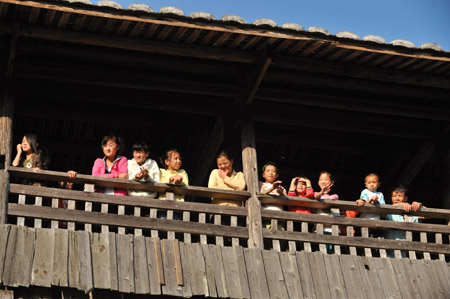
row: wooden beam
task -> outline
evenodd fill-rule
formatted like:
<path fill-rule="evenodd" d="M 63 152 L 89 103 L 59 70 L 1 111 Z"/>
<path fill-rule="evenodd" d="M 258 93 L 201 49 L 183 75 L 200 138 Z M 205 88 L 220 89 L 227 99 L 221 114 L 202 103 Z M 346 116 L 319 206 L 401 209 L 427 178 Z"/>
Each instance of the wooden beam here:
<path fill-rule="evenodd" d="M 9 89 L 3 90 L 0 94 L 0 156 L 4 156 L 5 169 L 0 169 L 0 224 L 7 223 L 7 210 L 9 190 L 9 175 L 6 169 L 11 164 L 12 150 L 13 127 L 14 105 L 15 100 L 14 95 Z"/>
<path fill-rule="evenodd" d="M 139 39 L 139 42 L 134 38 L 119 36 L 103 35 L 95 33 L 72 31 L 33 26 L 26 28 L 21 28 L 19 31 L 20 36 L 31 38 L 44 39 L 96 46 L 144 52 L 178 56 L 185 57 L 193 57 L 203 59 L 247 63 L 257 63 L 256 51 L 242 51 L 225 48 L 214 48 L 207 46 L 188 44 L 190 45 L 163 41 Z M 0 32 L 5 32 L 9 33 L 11 30 L 8 25 L 4 23 L 0 23 Z"/>
<path fill-rule="evenodd" d="M 306 111 L 300 107 L 282 106 L 277 107 L 264 105 L 259 105 L 255 107 L 255 115 L 254 119 L 259 122 L 282 124 L 294 127 L 316 128 L 324 130 L 328 130 L 370 134 L 370 135 L 393 136 L 402 138 L 421 139 L 427 139 L 429 136 L 429 129 L 425 124 L 415 123 L 395 119 L 381 118 L 375 115 L 348 114 L 342 113 L 338 115 L 333 111 L 329 110 L 310 110 Z M 320 115 L 319 119 L 316 115 Z"/>
<path fill-rule="evenodd" d="M 312 60 L 307 58 L 297 57 L 289 57 L 279 54 L 274 54 L 272 64 L 273 67 L 277 67 L 295 70 L 299 70 L 317 73 L 328 74 L 349 77 L 388 82 L 393 82 L 418 86 L 423 86 L 450 89 L 450 78 L 443 76 L 439 76 L 431 74 L 426 74 L 414 72 L 394 70 L 378 67 L 364 66 L 338 62 L 333 62 L 318 60 Z"/>
<path fill-rule="evenodd" d="M 318 88 L 334 88 L 338 90 L 342 93 L 344 90 L 355 91 L 369 92 L 375 95 L 393 95 L 401 97 L 422 98 L 429 99 L 448 100 L 448 89 L 430 88 L 419 86 L 413 86 L 389 82 L 377 81 L 360 78 L 353 78 L 342 76 L 337 76 L 329 74 L 325 74 L 306 72 L 292 72 L 287 76 L 285 70 L 272 68 L 266 75 L 264 79 L 265 84 L 270 84 L 279 88 L 285 86 L 291 90 L 302 90 L 306 86 L 310 86 Z"/>
<path fill-rule="evenodd" d="M 242 91 L 240 96 L 245 100 L 247 104 L 251 104 L 260 85 L 267 70 L 271 63 L 272 59 L 271 54 L 268 48 L 265 48 L 261 57 L 257 64 L 252 72 L 247 75 L 244 82 L 242 87 Z"/>
<path fill-rule="evenodd" d="M 258 170 L 256 148 L 256 143 L 255 132 L 253 122 L 253 114 L 252 107 L 242 101 L 241 104 L 241 111 L 240 115 L 241 131 L 242 156 L 244 176 L 246 181 L 247 189 L 250 193 L 251 197 L 247 200 L 248 216 L 247 222 L 249 235 L 248 246 L 250 248 L 263 248 L 262 226 L 261 217 L 261 204 L 257 196 L 259 189 Z"/>
<path fill-rule="evenodd" d="M 428 99 L 425 97 L 424 105 L 412 104 L 410 98 L 398 97 L 379 99 L 379 97 L 372 95 L 365 98 L 360 98 L 352 96 L 341 96 L 337 94 L 333 94 L 322 92 L 317 92 L 294 90 L 283 90 L 271 88 L 260 88 L 256 96 L 256 100 L 272 101 L 316 107 L 355 111 L 374 113 L 387 115 L 411 117 L 418 118 L 450 121 L 450 110 L 443 108 L 436 108 L 430 107 Z"/>

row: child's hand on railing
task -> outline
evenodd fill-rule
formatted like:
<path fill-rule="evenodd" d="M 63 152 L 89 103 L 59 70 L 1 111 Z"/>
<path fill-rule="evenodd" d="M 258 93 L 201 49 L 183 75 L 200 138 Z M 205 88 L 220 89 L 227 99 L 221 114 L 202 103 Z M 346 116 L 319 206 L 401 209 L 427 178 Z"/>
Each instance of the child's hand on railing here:
<path fill-rule="evenodd" d="M 359 206 L 363 206 L 365 203 L 366 202 L 362 199 L 357 199 L 359 200 L 356 200 L 357 205 Z"/>
<path fill-rule="evenodd" d="M 172 184 L 181 184 L 183 179 L 182 176 L 178 175 L 174 175 L 176 176 L 171 176 L 173 177 L 169 178 L 169 182 Z"/>
<path fill-rule="evenodd" d="M 68 174 L 70 179 L 74 179 L 76 177 L 77 173 L 76 171 L 71 170 L 67 172 L 69 173 Z"/>
<path fill-rule="evenodd" d="M 128 174 L 126 173 L 122 173 L 118 175 L 118 178 L 121 179 L 128 179 Z"/>

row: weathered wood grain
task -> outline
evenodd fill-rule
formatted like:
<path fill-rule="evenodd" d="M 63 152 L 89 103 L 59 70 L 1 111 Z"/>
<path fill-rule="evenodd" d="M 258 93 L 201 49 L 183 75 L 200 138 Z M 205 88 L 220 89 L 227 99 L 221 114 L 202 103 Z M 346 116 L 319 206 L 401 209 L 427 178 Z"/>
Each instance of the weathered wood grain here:
<path fill-rule="evenodd" d="M 222 251 L 223 264 L 224 268 L 225 276 L 229 294 L 230 298 L 250 298 L 250 293 L 249 284 L 247 276 L 247 272 L 245 268 L 245 264 L 243 251 L 242 247 L 220 247 Z"/>
<path fill-rule="evenodd" d="M 381 289 L 383 292 L 385 298 L 389 298 L 398 299 L 402 298 L 395 273 L 391 264 L 390 259 L 384 258 L 367 258 L 370 268 L 377 272 L 379 280 L 381 285 Z"/>
<path fill-rule="evenodd" d="M 149 276 L 150 290 L 150 294 L 155 295 L 161 295 L 161 286 L 164 282 L 164 276 L 161 258 L 160 242 L 159 238 L 150 238 L 146 237 L 145 240 L 146 244 L 147 256 L 147 265 Z"/>
<path fill-rule="evenodd" d="M 111 289 L 111 277 L 110 254 L 110 246 L 109 233 L 90 233 L 91 243 L 92 261 L 93 277 L 94 287 L 97 289 Z"/>
<path fill-rule="evenodd" d="M 5 289 L 6 290 L 0 290 L 0 299 L 14 299 L 14 292 L 13 290 L 9 290 Z"/>
<path fill-rule="evenodd" d="M 216 246 L 212 244 L 207 245 L 205 244 L 201 244 L 204 253 L 205 259 L 208 278 L 208 284 L 210 287 L 210 280 L 208 272 L 212 271 L 214 276 L 215 286 L 209 288 L 210 296 L 214 293 L 213 289 L 217 289 L 217 297 L 230 297 L 226 279 L 225 269 L 224 264 L 224 260 L 222 255 L 222 251 L 220 246 Z M 209 252 L 211 256 L 210 264 L 208 261 L 206 251 L 210 251 Z"/>
<path fill-rule="evenodd" d="M 368 298 L 372 298 L 371 294 L 367 294 L 367 291 L 363 283 L 357 262 L 357 257 L 352 255 L 340 255 L 340 264 L 342 271 L 347 293 L 347 297 L 350 299 Z"/>
<path fill-rule="evenodd" d="M 23 286 L 28 287 L 31 283 L 31 274 L 35 243 L 35 233 L 34 229 L 17 226 L 11 226 L 10 232 L 8 238 L 5 257 L 5 261 L 3 273 L 3 284 L 14 287 L 19 286 Z"/>
<path fill-rule="evenodd" d="M 437 291 L 432 281 L 429 276 L 428 271 L 425 267 L 424 262 L 423 260 L 412 260 L 411 263 L 412 268 L 415 278 L 415 283 L 417 284 L 419 292 L 420 292 L 421 298 L 438 298 L 437 294 L 434 293 Z"/>
<path fill-rule="evenodd" d="M 409 275 L 409 269 L 406 264 L 406 261 L 409 266 L 410 260 L 404 259 L 390 259 L 397 279 L 401 294 L 403 298 L 421 298 L 420 293 L 418 289 L 416 284 L 412 281 Z"/>
<path fill-rule="evenodd" d="M 18 200 L 18 204 L 20 204 L 24 205 L 26 201 L 26 196 L 23 194 L 19 194 Z M 23 217 L 17 217 L 17 225 L 20 226 L 24 226 L 25 224 L 25 218 Z"/>
<path fill-rule="evenodd" d="M 364 289 L 367 295 L 368 296 L 372 296 L 375 298 L 383 298 L 383 293 L 381 287 L 381 283 L 379 279 L 377 274 L 376 269 L 371 268 L 366 257 L 357 256 L 359 257 L 355 257 L 356 261 L 356 264 L 359 268 L 359 270 Z"/>
<path fill-rule="evenodd" d="M 135 294 L 150 294 L 150 288 L 149 279 L 147 255 L 145 240 L 145 237 L 141 235 L 134 237 L 134 245 L 133 250 L 134 248 L 134 274 Z"/>
<path fill-rule="evenodd" d="M 52 208 L 58 208 L 59 200 L 58 198 L 52 198 Z M 51 228 L 55 228 L 54 229 L 58 228 L 58 221 L 52 220 L 51 223 Z"/>
<path fill-rule="evenodd" d="M 183 239 L 184 243 L 191 243 L 191 234 L 187 233 L 184 233 L 183 235 Z M 186 211 L 183 211 L 183 221 L 186 222 L 190 222 L 190 212 Z"/>
<path fill-rule="evenodd" d="M 214 268 L 210 250 L 209 249 L 208 245 L 204 244 L 200 244 L 202 252 L 203 258 L 204 256 L 205 276 L 209 296 L 214 298 L 218 297 L 217 293 L 215 275 L 215 270 Z M 183 268 L 184 270 L 184 265 Z"/>
<path fill-rule="evenodd" d="M 69 230 L 69 256 L 68 271 L 69 283 L 69 287 L 79 289 L 80 285 L 80 278 L 79 274 L 80 270 L 79 251 L 79 244 L 78 235 L 75 231 Z"/>
<path fill-rule="evenodd" d="M 196 243 L 192 244 L 186 244 L 185 249 L 188 249 L 185 251 L 187 258 L 192 259 L 192 266 L 191 270 L 189 274 L 193 295 L 202 295 L 209 296 L 208 284 L 206 274 L 205 260 L 203 254 L 200 244 Z"/>
<path fill-rule="evenodd" d="M 87 293 L 92 291 L 94 287 L 93 280 L 92 261 L 91 252 L 90 239 L 89 232 L 85 231 L 78 231 L 78 240 L 80 260 L 80 289 Z"/>
<path fill-rule="evenodd" d="M 116 238 L 116 234 L 111 232 L 112 233 L 105 233 L 108 235 L 109 253 L 110 276 L 111 282 L 111 290 L 116 291 L 120 290 L 119 289 L 118 267 L 117 264 L 117 251 Z"/>
<path fill-rule="evenodd" d="M 313 252 L 308 254 L 311 271 L 315 289 L 316 290 L 316 294 L 318 298 L 331 298 L 331 295 L 329 287 L 325 265 L 323 257 L 326 253 L 317 252 Z"/>
<path fill-rule="evenodd" d="M 262 250 L 265 273 L 269 290 L 270 298 L 289 298 L 282 269 L 281 263 L 279 255 L 280 253 L 274 250 L 270 251 L 266 250 Z"/>
<path fill-rule="evenodd" d="M 55 243 L 53 257 L 54 255 L 53 264 L 53 272 L 52 285 L 56 286 L 65 287 L 69 286 L 68 268 L 69 256 L 69 234 L 68 230 L 64 229 L 55 229 Z"/>
<path fill-rule="evenodd" d="M 162 287 L 163 295 L 179 296 L 179 297 L 183 296 L 183 291 L 182 286 L 178 285 L 177 276 L 177 267 L 175 259 L 175 255 L 174 244 L 173 240 L 162 240 L 161 244 L 164 272 L 164 279 L 165 283 Z"/>
<path fill-rule="evenodd" d="M 133 247 L 134 241 L 132 235 L 116 234 L 117 250 L 117 267 L 118 277 L 119 291 L 125 293 L 130 293 L 135 292 L 134 282 L 133 253 Z"/>
<path fill-rule="evenodd" d="M 270 298 L 270 296 L 267 279 L 265 274 L 264 267 L 264 263 L 262 255 L 262 250 L 257 248 L 244 248 L 244 255 L 251 295 L 252 298 Z"/>
<path fill-rule="evenodd" d="M 189 253 L 185 252 L 190 250 L 186 250 L 185 245 L 192 245 L 190 244 L 179 243 L 180 252 L 182 267 L 183 271 L 182 272 L 183 278 L 182 276 L 183 282 L 182 289 L 183 293 L 183 297 L 187 298 L 192 297 L 194 284 L 196 284 L 191 281 L 191 278 L 193 270 L 193 258 L 190 251 Z"/>
<path fill-rule="evenodd" d="M 301 225 L 301 232 L 306 233 L 310 232 L 309 231 L 308 224 L 307 222 L 302 222 Z M 308 252 L 312 252 L 311 243 L 309 242 L 303 242 L 304 250 L 304 251 Z"/>
<path fill-rule="evenodd" d="M 286 288 L 288 293 L 288 298 L 303 298 L 303 294 L 302 287 L 299 274 L 299 270 L 297 264 L 296 256 L 290 252 L 280 252 L 279 255 L 282 270 Z"/>
<path fill-rule="evenodd" d="M 11 225 L 6 225 L 0 224 L 0 283 L 4 282 L 3 281 L 3 271 L 5 264 L 5 258 L 9 235 L 11 227 Z"/>
<path fill-rule="evenodd" d="M 331 295 L 331 298 L 347 298 L 347 292 L 346 294 L 345 284 L 342 272 L 338 255 L 324 255 L 323 257 L 325 265 L 325 271 L 327 275 L 329 287 Z"/>
<path fill-rule="evenodd" d="M 297 264 L 299 272 L 302 290 L 305 298 L 313 298 L 311 299 L 319 298 L 317 295 L 312 274 L 312 270 L 310 266 L 309 259 L 311 253 L 305 252 L 306 251 L 301 251 L 296 253 Z"/>
<path fill-rule="evenodd" d="M 42 228 L 42 219 L 34 219 L 34 227 L 37 228 Z M 42 206 L 42 197 L 38 196 L 36 196 L 35 199 L 35 206 Z"/>
<path fill-rule="evenodd" d="M 54 260 L 54 256 L 55 234 L 53 229 L 46 229 L 38 228 L 36 230 L 35 251 L 32 268 L 32 275 L 31 284 L 33 285 L 45 287 L 50 287 L 52 281 Z"/>

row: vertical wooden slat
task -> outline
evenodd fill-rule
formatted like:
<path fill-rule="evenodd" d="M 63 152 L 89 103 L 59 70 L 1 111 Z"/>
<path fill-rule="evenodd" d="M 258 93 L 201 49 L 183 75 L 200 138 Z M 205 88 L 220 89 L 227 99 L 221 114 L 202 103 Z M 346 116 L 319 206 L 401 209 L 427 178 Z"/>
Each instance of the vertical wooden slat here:
<path fill-rule="evenodd" d="M 274 251 L 279 252 L 280 252 L 281 248 L 280 247 L 280 241 L 275 239 L 274 239 L 272 241 L 272 247 Z M 276 231 L 278 230 L 278 220 L 276 219 L 271 219 L 271 230 Z"/>
<path fill-rule="evenodd" d="M 107 214 L 108 212 L 108 204 L 103 204 L 105 203 L 101 204 L 101 213 L 103 213 Z M 109 227 L 106 225 L 102 225 L 101 228 L 101 232 L 104 233 L 108 233 L 109 231 Z"/>
<path fill-rule="evenodd" d="M 68 238 L 68 230 L 60 229 L 55 229 L 54 232 L 55 232 L 54 255 L 53 263 L 52 286 L 68 287 L 68 260 L 69 256 L 68 247 L 69 243 Z"/>
<path fill-rule="evenodd" d="M 306 222 L 302 222 L 301 225 L 301 232 L 305 233 L 309 233 L 308 227 L 308 223 Z M 304 247 L 304 251 L 308 252 L 312 252 L 311 243 L 309 242 L 305 242 L 303 243 Z"/>
<path fill-rule="evenodd" d="M 190 222 L 190 212 L 186 211 L 184 211 L 183 214 L 183 221 L 186 222 Z M 187 233 L 184 233 L 184 235 L 183 239 L 184 243 L 191 243 L 191 234 Z"/>
<path fill-rule="evenodd" d="M 406 231 L 405 233 L 406 237 L 406 241 L 413 241 L 413 235 L 411 231 Z M 409 258 L 412 260 L 416 260 L 416 252 L 414 251 L 408 251 L 409 254 Z"/>
<path fill-rule="evenodd" d="M 135 292 L 134 278 L 133 255 L 134 240 L 132 235 L 128 234 L 127 235 L 118 233 L 116 237 L 117 237 L 117 259 L 119 291 L 125 293 L 131 293 Z"/>
<path fill-rule="evenodd" d="M 346 231 L 348 237 L 353 237 L 354 235 L 354 231 L 353 226 L 347 226 Z M 350 253 L 352 255 L 357 255 L 356 247 L 352 246 L 349 247 Z"/>
<path fill-rule="evenodd" d="M 94 287 L 98 289 L 111 289 L 111 275 L 110 254 L 110 250 L 113 250 L 110 247 L 109 233 L 91 233 L 91 240 L 92 263 L 94 283 Z"/>
<path fill-rule="evenodd" d="M 442 237 L 442 233 L 436 233 L 435 236 L 436 244 L 443 244 Z M 439 256 L 439 260 L 441 261 L 445 261 L 445 256 L 446 255 L 442 254 L 437 255 Z"/>
<path fill-rule="evenodd" d="M 237 220 L 238 220 L 237 216 L 231 216 L 230 223 L 231 226 L 233 227 L 237 227 Z M 238 246 L 239 246 L 239 238 L 232 238 L 232 245 L 233 247 Z"/>
<path fill-rule="evenodd" d="M 34 219 L 34 227 L 37 228 L 42 228 L 42 219 Z M 35 206 L 42 206 L 42 197 L 38 196 L 36 196 L 35 199 Z"/>
<path fill-rule="evenodd" d="M 265 272 L 270 295 L 271 298 L 288 298 L 288 294 L 283 273 L 281 266 L 281 262 L 280 260 L 279 253 L 275 251 L 262 250 L 263 255 L 264 267 Z"/>
<path fill-rule="evenodd" d="M 53 273 L 54 257 L 54 247 L 55 235 L 53 229 L 48 229 L 36 228 L 36 243 L 32 269 L 32 277 L 31 282 L 33 285 L 45 287 L 51 287 L 52 277 Z"/>
<path fill-rule="evenodd" d="M 88 212 L 92 212 L 92 202 L 85 202 L 85 211 Z M 85 231 L 90 232 L 92 232 L 92 224 L 88 223 L 85 223 L 84 226 Z"/>
<path fill-rule="evenodd" d="M 312 270 L 310 266 L 309 259 L 312 253 L 304 251 L 299 251 L 296 253 L 297 265 L 299 274 L 304 298 L 317 298 L 316 293 L 315 286 L 312 275 Z"/>
<path fill-rule="evenodd" d="M 125 215 L 125 206 L 123 205 L 119 205 L 118 208 L 118 215 Z M 118 227 L 118 233 L 121 234 L 125 234 L 125 227 Z"/>
<path fill-rule="evenodd" d="M 337 225 L 332 225 L 332 236 L 339 236 L 339 226 Z M 341 249 L 340 245 L 336 245 L 332 246 L 334 247 L 334 252 L 336 255 L 340 255 L 341 253 Z"/>
<path fill-rule="evenodd" d="M 298 269 L 296 257 L 294 252 L 286 253 L 288 252 L 280 252 L 279 255 L 280 260 L 284 277 L 285 283 L 289 298 L 304 298 L 301 281 L 300 280 L 299 269 Z"/>
<path fill-rule="evenodd" d="M 157 209 L 152 209 L 154 208 L 150 209 L 150 218 L 155 219 L 157 219 Z M 159 237 L 158 234 L 158 230 L 156 230 L 152 229 L 151 232 L 151 236 L 152 238 L 156 238 Z"/>
<path fill-rule="evenodd" d="M 54 198 L 52 198 L 52 208 L 58 208 L 59 200 L 60 199 Z M 58 228 L 58 221 L 54 220 L 52 220 L 51 223 L 51 228 Z"/>
<path fill-rule="evenodd" d="M 166 195 L 166 200 L 172 201 L 176 200 L 174 198 L 174 193 L 172 192 L 167 192 Z M 167 210 L 167 220 L 173 220 L 173 210 Z M 168 239 L 172 239 L 171 240 L 175 239 L 175 233 L 172 231 L 168 231 L 167 234 Z"/>
<path fill-rule="evenodd" d="M 183 281 L 182 288 L 183 297 L 188 298 L 192 297 L 194 295 L 203 295 L 208 294 L 208 289 L 206 279 L 204 280 L 201 278 L 206 278 L 204 273 L 197 275 L 195 275 L 196 269 L 194 269 L 197 263 L 199 263 L 198 257 L 196 255 L 191 249 L 193 244 L 186 244 L 179 241 L 179 248 L 180 258 L 182 270 L 182 277 Z M 206 284 L 205 288 L 199 287 L 199 282 Z M 204 263 L 203 255 L 201 253 L 202 263 Z M 199 280 L 197 276 L 202 276 Z M 201 245 L 197 243 L 196 245 Z"/>
<path fill-rule="evenodd" d="M 148 264 L 147 265 L 149 276 L 150 294 L 157 295 L 161 294 L 161 284 L 164 284 L 164 276 L 161 258 L 160 242 L 159 238 L 145 238 L 147 254 L 147 260 Z"/>
<path fill-rule="evenodd" d="M 75 200 L 69 200 L 68 203 L 68 209 L 71 210 L 75 210 Z M 70 230 L 75 230 L 75 223 L 73 222 L 68 222 L 67 227 Z"/>
<path fill-rule="evenodd" d="M 136 217 L 140 217 L 141 215 L 141 208 L 139 207 L 134 207 L 134 216 Z M 134 231 L 135 236 L 142 236 L 142 229 L 135 228 Z"/>
<path fill-rule="evenodd" d="M 221 216 L 220 214 L 216 214 L 215 216 L 214 214 L 214 224 L 217 225 L 221 225 Z M 217 236 L 215 237 L 216 241 L 216 245 L 223 246 L 224 244 L 224 242 L 223 237 L 219 236 Z"/>
<path fill-rule="evenodd" d="M 206 214 L 204 213 L 199 213 L 199 223 L 201 223 L 205 224 L 206 222 Z M 207 239 L 206 235 L 200 235 L 200 243 L 203 244 L 207 244 Z"/>
<path fill-rule="evenodd" d="M 3 271 L 5 263 L 6 263 L 5 258 L 6 251 L 8 243 L 9 233 L 10 233 L 11 225 L 0 225 L 0 275 L 0 285 L 3 281 Z"/>
<path fill-rule="evenodd" d="M 294 241 L 288 241 L 289 252 L 294 255 L 297 250 L 296 246 L 296 242 Z M 294 229 L 293 221 L 287 221 L 287 230 L 288 232 L 292 232 Z"/>
<path fill-rule="evenodd" d="M 24 205 L 26 201 L 26 196 L 22 194 L 20 194 L 18 200 L 18 204 L 22 204 Z M 17 225 L 20 226 L 24 226 L 25 222 L 25 218 L 23 217 L 17 217 Z"/>
<path fill-rule="evenodd" d="M 363 238 L 369 238 L 369 229 L 366 227 L 361 227 L 361 233 Z M 372 252 L 370 248 L 364 248 L 365 256 L 368 257 L 372 257 Z"/>
<path fill-rule="evenodd" d="M 150 294 L 149 281 L 149 276 L 147 267 L 148 263 L 147 258 L 145 242 L 145 236 L 139 235 L 134 237 L 134 260 L 133 258 L 134 264 L 134 268 L 135 276 L 134 274 L 135 282 L 134 280 L 136 294 Z"/>
<path fill-rule="evenodd" d="M 316 226 L 316 234 L 321 235 L 323 235 L 323 224 L 321 223 L 317 223 Z M 321 243 L 319 245 L 319 249 L 323 254 L 327 254 L 327 250 L 326 246 L 328 245 Z"/>
<path fill-rule="evenodd" d="M 423 243 L 427 243 L 427 236 L 426 232 L 420 232 L 420 242 Z M 423 255 L 425 260 L 431 260 L 431 258 L 430 253 L 426 252 L 424 252 Z"/>

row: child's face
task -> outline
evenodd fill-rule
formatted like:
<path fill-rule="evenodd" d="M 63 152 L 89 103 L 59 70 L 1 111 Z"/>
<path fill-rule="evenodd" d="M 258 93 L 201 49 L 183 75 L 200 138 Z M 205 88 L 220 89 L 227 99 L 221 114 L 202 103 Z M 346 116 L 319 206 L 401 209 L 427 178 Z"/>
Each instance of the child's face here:
<path fill-rule="evenodd" d="M 143 165 L 149 154 L 149 152 L 141 151 L 135 151 L 137 150 L 133 151 L 133 157 L 135 161 L 136 161 L 138 165 Z"/>
<path fill-rule="evenodd" d="M 180 154 L 177 152 L 171 152 L 169 155 L 169 159 L 166 159 L 165 162 L 169 170 L 178 170 L 181 166 L 182 163 L 181 160 Z"/>
<path fill-rule="evenodd" d="M 218 158 L 217 159 L 217 165 L 220 170 L 225 171 L 227 175 L 231 175 L 233 168 L 233 160 L 231 160 L 226 157 L 222 156 Z"/>
<path fill-rule="evenodd" d="M 401 203 L 403 202 L 407 202 L 407 197 L 404 192 L 393 191 L 392 194 L 392 203 L 395 204 Z"/>
<path fill-rule="evenodd" d="M 378 177 L 375 175 L 368 175 L 365 180 L 365 184 L 366 188 L 370 191 L 375 191 L 379 188 L 380 184 L 379 180 L 378 182 Z"/>
<path fill-rule="evenodd" d="M 32 152 L 32 149 L 26 137 L 24 136 L 21 143 L 22 150 L 26 153 L 27 153 L 27 154 Z"/>
<path fill-rule="evenodd" d="M 328 185 L 332 182 L 328 173 L 322 173 L 319 178 L 319 179 L 318 183 L 319 187 L 323 189 L 324 187 Z"/>
<path fill-rule="evenodd" d="M 306 182 L 300 180 L 297 182 L 296 189 L 297 193 L 302 193 L 306 191 L 307 187 Z"/>
<path fill-rule="evenodd" d="M 111 139 L 107 141 L 107 143 L 102 146 L 103 152 L 105 156 L 109 159 L 114 159 L 116 156 L 117 152 L 120 148 L 120 146 L 112 139 Z"/>
<path fill-rule="evenodd" d="M 262 175 L 266 182 L 271 183 L 272 183 L 278 178 L 277 169 L 275 166 L 271 165 L 267 165 L 264 170 L 264 171 Z"/>

